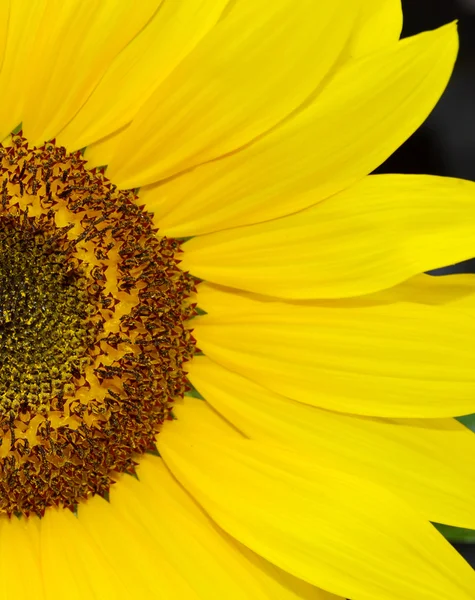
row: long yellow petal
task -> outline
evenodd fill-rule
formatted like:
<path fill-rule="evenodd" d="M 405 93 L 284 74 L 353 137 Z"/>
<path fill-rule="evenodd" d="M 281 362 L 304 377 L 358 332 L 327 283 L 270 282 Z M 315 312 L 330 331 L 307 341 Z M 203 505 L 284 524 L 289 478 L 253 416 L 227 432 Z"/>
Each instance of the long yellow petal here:
<path fill-rule="evenodd" d="M 304 307 L 333 307 L 341 305 L 347 307 L 368 307 L 399 303 L 413 303 L 422 305 L 437 306 L 449 305 L 462 311 L 472 313 L 475 305 L 475 274 L 456 274 L 442 277 L 425 274 L 419 274 L 393 287 L 368 295 L 342 299 L 341 303 L 337 299 L 325 300 L 317 299 L 297 300 L 285 300 L 275 297 L 257 294 L 204 282 L 199 285 L 199 307 L 215 316 L 220 315 L 229 315 L 230 310 L 237 311 L 252 311 L 259 305 L 255 302 L 267 303 L 282 302 L 289 306 Z M 234 295 L 239 298 L 235 302 Z M 233 297 L 233 304 L 229 303 Z"/>
<path fill-rule="evenodd" d="M 11 5 L 11 0 L 4 0 L 0 5 L 0 73 L 2 68 L 5 57 L 6 48 L 8 35 L 8 29 L 10 17 Z"/>
<path fill-rule="evenodd" d="M 440 96 L 449 78 L 457 51 L 457 28 L 452 24 L 437 30 L 406 39 L 346 65 L 336 73 L 313 103 L 286 123 L 250 146 L 225 158 L 206 164 L 158 186 L 142 189 L 142 199 L 156 215 L 156 223 L 165 234 L 181 237 L 264 221 L 301 210 L 349 186 L 369 173 L 392 153 L 424 120 Z"/>
<path fill-rule="evenodd" d="M 338 0 L 328 3 L 305 0 L 272 0 L 242 0 L 234 5 L 228 16 L 216 26 L 161 85 L 140 111 L 122 140 L 120 147 L 109 165 L 111 177 L 121 187 L 130 188 L 152 183 L 239 148 L 272 127 L 299 106 L 318 85 L 339 56 L 356 17 L 357 0 Z"/>
<path fill-rule="evenodd" d="M 121 598 L 146 598 L 170 600 L 177 598 L 186 598 L 192 600 L 198 600 L 199 596 L 173 566 L 171 561 L 146 530 L 142 526 L 125 519 L 114 507 L 114 496 L 119 494 L 120 490 L 112 489 L 110 494 L 111 502 L 109 503 L 99 497 L 91 498 L 84 506 L 80 506 L 78 518 L 79 522 L 101 556 L 101 563 L 90 564 L 84 576 L 88 576 L 88 571 L 96 569 L 105 561 L 110 561 L 119 575 L 117 580 L 128 579 L 127 585 Z M 129 506 L 129 511 L 135 511 L 136 507 Z M 121 480 L 115 485 L 120 486 Z"/>
<path fill-rule="evenodd" d="M 219 232 L 193 238 L 184 245 L 183 268 L 202 279 L 223 285 L 284 298 L 334 298 L 349 297 L 371 293 L 394 285 L 416 274 L 473 257 L 475 247 L 475 183 L 462 180 L 427 176 L 393 175 L 369 176 L 350 188 L 310 208 L 293 215 L 259 224 Z"/>
<path fill-rule="evenodd" d="M 352 58 L 364 55 L 379 49 L 398 40 L 401 34 L 403 17 L 401 0 L 364 0 L 361 5 L 358 21 L 345 53 L 346 58 Z"/>
<path fill-rule="evenodd" d="M 121 570 L 115 560 L 115 555 L 105 555 L 91 537 L 83 526 L 80 519 L 67 510 L 49 508 L 40 522 L 40 544 L 41 570 L 46 600 L 83 600 L 91 598 L 112 598 L 116 600 L 130 600 L 134 595 L 136 590 L 143 590 L 141 582 L 126 572 Z M 100 499 L 92 499 L 91 503 L 104 502 Z"/>
<path fill-rule="evenodd" d="M 128 125 L 121 128 L 121 129 L 90 145 L 85 150 L 84 157 L 87 161 L 87 168 L 91 169 L 95 167 L 103 166 L 107 165 L 110 159 L 114 153 L 121 136 Z"/>
<path fill-rule="evenodd" d="M 192 321 L 199 349 L 218 363 L 251 379 L 276 392 L 308 404 L 342 412 L 373 416 L 413 418 L 454 416 L 475 412 L 475 350 L 472 342 L 475 336 L 474 296 L 467 295 L 467 306 L 462 312 L 458 303 L 426 305 L 413 301 L 389 302 L 384 294 L 379 305 L 376 294 L 365 302 L 356 302 L 352 299 L 311 304 L 275 302 L 222 289 L 210 284 L 202 284 L 198 289 L 198 303 L 202 292 L 206 300 L 203 308 L 209 313 Z M 218 311 L 212 310 L 214 301 Z"/>
<path fill-rule="evenodd" d="M 189 403 L 177 412 L 178 420 L 166 426 L 160 435 L 159 447 L 164 460 L 177 478 L 221 527 L 237 539 L 278 566 L 300 578 L 353 600 L 468 600 L 473 598 L 475 575 L 471 568 L 419 513 L 382 487 L 333 469 L 324 468 L 307 454 L 276 446 L 220 435 L 220 430 L 208 428 L 206 404 L 200 401 Z"/>
<path fill-rule="evenodd" d="M 39 520 L 35 517 L 18 519 L 13 516 L 10 520 L 3 515 L 0 521 L 0 597 L 7 599 L 13 598 L 24 599 L 50 600 L 46 594 L 43 586 L 41 557 L 39 543 Z"/>
<path fill-rule="evenodd" d="M 93 92 L 79 112 L 57 137 L 58 142 L 65 145 L 70 149 L 81 148 L 110 134 L 129 123 L 154 91 L 215 24 L 229 0 L 180 0 L 179 2 L 166 0 L 148 24 L 114 60 Z"/>
<path fill-rule="evenodd" d="M 33 0 L 26 2 L 19 0 L 11 0 L 8 20 L 3 21 L 3 26 L 7 28 L 0 77 L 0 139 L 3 139 L 10 134 L 12 130 L 20 124 L 23 114 L 23 108 L 26 97 L 26 89 L 29 83 L 29 75 L 33 53 L 33 45 L 48 0 Z M 6 11 L 6 3 L 1 1 L 2 11 Z M 6 17 L 4 12 L 0 17 Z"/>
<path fill-rule="evenodd" d="M 242 546 L 217 527 L 176 481 L 165 466 L 162 460 L 154 457 L 146 457 L 141 461 L 138 471 L 139 480 L 127 478 L 120 482 L 111 501 L 110 509 L 123 521 L 123 525 L 133 528 L 139 536 L 149 536 L 171 564 L 187 583 L 195 596 L 203 600 L 207 600 L 211 593 L 217 598 L 268 600 L 275 598 L 290 600 L 300 598 L 320 600 L 332 600 L 333 596 L 291 577 L 287 581 L 264 560 L 242 551 Z M 282 584 L 288 584 L 288 590 Z M 212 592 L 209 588 L 212 581 Z"/>
<path fill-rule="evenodd" d="M 24 131 L 30 143 L 41 143 L 56 136 L 83 105 L 114 58 L 141 29 L 151 17 L 162 0 L 142 0 L 138 3 L 132 0 L 90 0 L 86 2 L 82 0 L 48 0 L 29 59 L 28 67 L 22 73 L 28 84 L 22 118 Z"/>
<path fill-rule="evenodd" d="M 250 438 L 302 449 L 324 465 L 368 479 L 387 487 L 407 501 L 430 521 L 475 529 L 475 482 L 472 472 L 475 453 L 475 434 L 453 419 L 409 420 L 396 421 L 355 417 L 316 408 L 290 400 L 222 367 L 205 356 L 197 356 L 187 367 L 190 381 L 206 400 L 227 420 Z"/>
<path fill-rule="evenodd" d="M 227 534 L 222 530 L 225 535 L 233 540 L 233 544 L 239 548 L 241 553 L 248 559 L 247 568 L 251 570 L 256 570 L 256 577 L 258 576 L 262 586 L 266 591 L 269 600 L 279 599 L 280 600 L 344 600 L 342 597 L 328 592 L 297 578 L 266 560 Z"/>

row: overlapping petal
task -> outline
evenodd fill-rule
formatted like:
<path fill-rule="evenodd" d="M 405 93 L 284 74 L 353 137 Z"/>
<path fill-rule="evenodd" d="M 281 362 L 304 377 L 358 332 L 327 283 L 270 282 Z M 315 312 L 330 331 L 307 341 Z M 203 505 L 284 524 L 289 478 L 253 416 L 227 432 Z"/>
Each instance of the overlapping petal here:
<path fill-rule="evenodd" d="M 201 401 L 192 399 L 182 410 L 177 411 L 178 420 L 160 434 L 160 451 L 175 476 L 194 496 L 219 525 L 240 541 L 283 569 L 304 580 L 354 600 L 397 600 L 423 597 L 428 600 L 470 600 L 475 584 L 475 575 L 469 566 L 419 513 L 382 487 L 333 469 L 326 468 L 309 456 L 292 450 L 227 435 L 208 421 L 209 408 Z"/>
<path fill-rule="evenodd" d="M 454 419 L 409 420 L 390 420 L 362 418 L 321 409 L 293 401 L 221 366 L 204 356 L 197 356 L 188 367 L 190 381 L 212 407 L 249 438 L 301 449 L 323 465 L 341 470 L 383 485 L 401 496 L 430 521 L 475 529 L 475 480 L 472 474 L 473 457 L 475 453 L 475 435 Z"/>
<path fill-rule="evenodd" d="M 90 0 L 86 2 L 79 0 L 46 0 L 43 14 L 37 25 L 38 29 L 31 48 L 22 114 L 23 129 L 30 143 L 38 144 L 55 137 L 83 105 L 117 54 L 128 44 L 147 22 L 160 5 L 162 0 L 143 0 L 138 4 L 132 0 L 123 0 L 119 3 L 114 0 Z M 29 6 L 26 2 L 19 1 L 22 6 Z"/>
<path fill-rule="evenodd" d="M 137 506 L 133 528 L 139 521 L 169 558 L 185 580 L 189 582 L 198 597 L 206 600 L 210 592 L 210 581 L 213 580 L 213 590 L 216 595 L 234 599 L 243 598 L 295 600 L 336 600 L 334 596 L 274 569 L 267 561 L 245 550 L 239 543 L 219 529 L 191 498 L 172 476 L 161 460 L 154 457 L 146 457 L 139 468 L 139 480 L 126 480 L 126 489 L 116 492 L 116 504 L 118 512 L 130 520 L 130 506 Z"/>
<path fill-rule="evenodd" d="M 123 137 L 109 166 L 111 176 L 118 185 L 125 188 L 143 186 L 234 150 L 247 143 L 272 127 L 299 106 L 318 85 L 341 53 L 355 20 L 359 2 L 340 0 L 330 3 L 316 3 L 312 0 L 273 0 L 242 0 L 234 4 L 228 13 L 162 84 L 147 102 Z M 133 153 L 127 151 L 131 146 L 135 149 Z"/>
<path fill-rule="evenodd" d="M 9 24 L 10 12 L 11 8 L 10 4 L 11 4 L 10 0 L 6 0 L 0 4 L 0 72 L 3 65 L 7 44 Z"/>
<path fill-rule="evenodd" d="M 131 580 L 119 567 L 120 561 L 116 563 L 113 556 L 108 557 L 104 555 L 101 548 L 96 545 L 81 521 L 70 510 L 58 509 L 49 509 L 38 523 L 39 538 L 37 559 L 41 566 L 41 576 L 45 600 L 53 600 L 64 598 L 75 600 L 83 600 L 96 597 L 111 598 L 115 600 L 127 600 L 136 591 L 144 592 L 147 588 L 143 586 L 142 581 Z M 93 506 L 88 509 L 94 512 L 94 505 L 104 502 L 100 497 L 91 500 Z M 2 570 L 2 579 L 6 576 Z M 32 597 L 36 597 L 37 589 Z M 28 567 L 24 566 L 24 573 Z M 19 526 L 17 521 L 14 525 Z"/>
<path fill-rule="evenodd" d="M 31 518 L 19 520 L 15 517 L 8 519 L 4 517 L 0 520 L 0 594 L 7 598 L 14 596 L 18 598 L 36 598 L 40 600 L 50 600 L 43 587 L 42 563 L 40 558 L 39 535 L 39 519 L 33 516 Z"/>
<path fill-rule="evenodd" d="M 277 597 L 283 600 L 339 600 L 335 596 L 284 573 L 242 546 L 217 527 L 175 480 L 158 457 L 144 457 L 139 468 L 139 479 L 125 475 L 112 491 L 110 504 L 98 497 L 79 507 L 79 518 L 66 510 L 50 510 L 41 521 L 33 520 L 29 528 L 36 527 L 34 536 L 28 533 L 42 577 L 46 599 L 114 598 L 120 600 L 132 597 L 154 598 L 173 600 L 177 598 L 208 600 L 211 580 L 213 593 L 235 600 L 242 599 L 270 600 Z M 24 543 L 22 524 L 14 521 L 11 533 Z M 64 545 L 64 531 L 72 532 Z"/>
<path fill-rule="evenodd" d="M 216 23 L 228 2 L 227 0 L 182 0 L 178 2 L 167 0 L 160 4 L 147 26 L 135 37 L 113 61 L 96 87 L 81 109 L 58 136 L 58 142 L 65 145 L 70 149 L 81 148 L 107 136 L 129 124 L 156 88 L 160 85 L 187 54 L 191 51 Z"/>
<path fill-rule="evenodd" d="M 200 349 L 216 362 L 249 378 L 276 392 L 308 404 L 341 412 L 373 416 L 413 418 L 454 416 L 475 412 L 475 376 L 473 368 L 475 353 L 472 341 L 475 335 L 475 315 L 473 309 L 473 297 L 469 293 L 465 298 L 466 306 L 461 310 L 462 298 L 455 303 L 427 305 L 406 298 L 402 301 L 390 301 L 384 292 L 380 303 L 377 294 L 358 300 L 297 303 L 277 302 L 270 298 L 241 294 L 209 284 L 201 284 L 198 290 L 198 303 L 201 295 L 204 299 L 202 306 L 209 314 L 194 319 L 193 325 Z"/>
<path fill-rule="evenodd" d="M 328 298 L 349 297 L 371 293 L 394 285 L 418 273 L 470 258 L 475 254 L 475 183 L 467 181 L 439 177 L 400 175 L 380 175 L 367 177 L 354 186 L 310 208 L 290 216 L 259 224 L 227 230 L 193 238 L 184 245 L 183 268 L 204 280 L 257 293 L 289 298 Z"/>
<path fill-rule="evenodd" d="M 129 123 L 153 91 L 213 25 L 222 10 L 222 6 L 214 0 L 187 0 L 179 3 L 166 2 L 146 27 L 115 59 L 83 107 L 58 135 L 56 140 L 71 149 L 88 145 L 86 155 L 92 166 L 104 165 L 110 162 Z M 358 17 L 347 44 L 337 62 L 339 66 L 349 59 L 363 55 L 397 41 L 401 30 L 402 13 L 399 0 L 387 0 L 383 2 L 366 1 L 360 4 Z M 109 139 L 114 131 L 121 131 L 110 143 Z M 103 137 L 109 138 L 106 143 L 102 144 Z M 222 5 L 226 4 L 226 0 L 222 0 Z"/>
<path fill-rule="evenodd" d="M 27 3 L 16 0 L 10 0 L 10 2 L 2 2 L 3 22 L 6 27 L 4 32 L 5 38 L 0 74 L 0 140 L 6 138 L 11 132 L 22 121 L 24 104 L 26 97 L 25 93 L 30 80 L 25 75 L 29 70 L 33 53 L 33 45 L 46 10 L 47 0 L 33 0 Z"/>
<path fill-rule="evenodd" d="M 307 207 L 347 187 L 372 171 L 382 162 L 421 124 L 437 101 L 449 78 L 457 51 L 456 25 L 449 25 L 440 29 L 409 38 L 349 63 L 336 73 L 313 103 L 283 125 L 253 144 L 223 159 L 211 162 L 155 187 L 141 189 L 141 197 L 155 213 L 156 223 L 164 234 L 175 236 L 190 236 L 263 221 L 292 213 Z M 118 181 L 122 185 L 143 185 L 146 181 L 138 180 Z M 109 175 L 116 177 L 112 167 Z"/>
<path fill-rule="evenodd" d="M 365 0 L 361 2 L 360 11 L 356 27 L 348 45 L 344 52 L 345 58 L 353 58 L 370 53 L 398 40 L 401 34 L 403 17 L 402 11 L 401 0 Z"/>

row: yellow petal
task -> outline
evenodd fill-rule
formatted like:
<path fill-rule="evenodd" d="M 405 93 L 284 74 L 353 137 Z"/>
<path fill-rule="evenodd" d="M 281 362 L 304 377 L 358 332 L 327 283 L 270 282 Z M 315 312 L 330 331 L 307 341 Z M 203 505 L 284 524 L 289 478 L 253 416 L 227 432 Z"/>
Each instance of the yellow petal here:
<path fill-rule="evenodd" d="M 41 534 L 40 538 L 41 558 L 41 568 L 46 600 L 83 600 L 91 598 L 114 598 L 114 600 L 127 600 L 133 597 L 134 589 L 142 589 L 141 582 L 130 574 L 119 569 L 114 555 L 106 556 L 95 543 L 82 524 L 80 519 L 68 510 L 49 508 L 40 522 Z M 91 503 L 104 502 L 100 499 L 92 499 Z"/>
<path fill-rule="evenodd" d="M 402 11 L 401 0 L 364 0 L 361 5 L 358 21 L 345 54 L 347 58 L 356 57 L 372 52 L 398 40 L 401 34 L 403 15 Z"/>
<path fill-rule="evenodd" d="M 110 164 L 110 173 L 117 186 L 131 188 L 149 184 L 236 149 L 268 130 L 299 106 L 318 85 L 340 54 L 356 17 L 357 2 L 344 0 L 326 3 L 309 0 L 272 0 L 241 0 L 159 87 L 139 113 L 122 140 L 119 149 Z"/>
<path fill-rule="evenodd" d="M 0 139 L 4 139 L 22 120 L 23 115 L 22 111 L 26 96 L 25 92 L 29 81 L 29 75 L 33 52 L 33 44 L 48 0 L 32 0 L 28 2 L 13 0 L 10 4 L 10 10 L 8 14 L 8 20 L 2 20 L 6 17 L 5 12 L 0 13 L 3 24 L 7 27 L 3 58 L 0 73 Z M 2 11 L 6 10 L 7 4 L 1 1 Z"/>
<path fill-rule="evenodd" d="M 341 305 L 357 307 L 367 307 L 398 303 L 413 303 L 421 305 L 438 306 L 448 306 L 450 311 L 463 311 L 469 315 L 473 313 L 475 306 L 475 274 L 458 274 L 441 277 L 424 274 L 419 274 L 395 286 L 373 294 L 351 298 L 344 299 Z M 296 300 L 291 302 L 311 306 L 323 306 L 325 302 L 314 300 L 300 301 Z M 327 302 L 330 307 L 335 305 L 335 299 Z"/>
<path fill-rule="evenodd" d="M 199 307 L 206 312 L 210 312 L 214 315 L 228 315 L 232 307 L 232 311 L 252 311 L 257 307 L 256 302 L 283 302 L 287 305 L 299 307 L 332 307 L 340 305 L 348 307 L 368 307 L 405 302 L 427 305 L 440 306 L 448 304 L 452 307 L 471 313 L 475 305 L 475 274 L 458 274 L 441 277 L 424 274 L 419 274 L 395 286 L 373 294 L 344 299 L 339 303 L 337 299 L 325 300 L 314 299 L 300 300 L 284 300 L 274 297 L 251 293 L 204 282 L 199 285 Z M 239 300 L 230 304 L 231 294 L 237 296 Z M 195 296 L 194 301 L 198 302 Z"/>
<path fill-rule="evenodd" d="M 79 112 L 58 136 L 58 142 L 65 145 L 70 149 L 81 148 L 112 133 L 130 122 L 157 87 L 208 32 L 215 24 L 228 0 L 180 0 L 179 2 L 166 0 L 147 25 L 114 60 L 93 92 Z"/>
<path fill-rule="evenodd" d="M 138 471 L 139 480 L 125 477 L 116 489 L 110 507 L 123 522 L 123 526 L 132 528 L 140 535 L 148 535 L 193 592 L 194 596 L 206 600 L 212 595 L 217 598 L 264 600 L 274 598 L 289 600 L 299 598 L 325 600 L 330 600 L 334 597 L 290 576 L 288 590 L 284 586 L 285 576 L 278 572 L 274 573 L 271 566 L 264 560 L 247 552 L 242 553 L 242 546 L 217 527 L 176 481 L 160 459 L 146 456 L 141 462 Z M 305 593 L 297 596 L 302 586 Z M 161 579 L 159 570 L 157 579 Z"/>
<path fill-rule="evenodd" d="M 345 600 L 341 597 L 321 589 L 293 576 L 275 565 L 269 562 L 221 530 L 226 535 L 233 540 L 233 544 L 240 548 L 241 553 L 248 559 L 247 568 L 252 569 L 256 569 L 262 586 L 266 591 L 269 600 L 279 599 L 280 600 Z"/>
<path fill-rule="evenodd" d="M 127 125 L 119 130 L 86 147 L 84 157 L 87 161 L 87 168 L 92 168 L 107 165 L 116 149 L 119 140 L 128 125 Z"/>
<path fill-rule="evenodd" d="M 221 289 L 209 284 L 201 284 L 198 290 L 198 303 L 202 288 L 206 299 L 204 309 L 209 313 L 192 321 L 199 349 L 219 364 L 245 376 L 276 392 L 305 403 L 336 411 L 373 416 L 413 418 L 453 416 L 475 412 L 475 386 L 474 359 L 475 316 L 473 309 L 473 296 L 467 296 L 470 307 L 462 312 L 458 304 L 425 305 L 412 301 L 388 302 L 384 294 L 381 305 L 377 303 L 377 295 L 365 303 L 343 300 L 309 304 L 274 302 Z M 213 296 L 218 309 L 213 313 Z"/>
<path fill-rule="evenodd" d="M 379 293 L 351 300 L 357 305 L 369 305 L 375 302 L 416 302 L 420 304 L 439 305 L 449 304 L 453 307 L 471 313 L 475 306 L 475 275 L 469 273 L 465 274 L 456 274 L 442 277 L 438 277 L 422 274 L 414 277 L 394 287 Z"/>
<path fill-rule="evenodd" d="M 177 598 L 186 598 L 192 600 L 197 600 L 198 596 L 177 571 L 167 556 L 150 535 L 142 526 L 124 519 L 122 514 L 114 508 L 114 496 L 119 494 L 120 490 L 111 489 L 111 503 L 109 503 L 99 497 L 90 498 L 84 506 L 79 507 L 79 522 L 101 556 L 101 562 L 94 564 L 90 564 L 87 571 L 97 569 L 105 561 L 109 561 L 120 576 L 118 580 L 127 579 L 127 585 L 121 598 L 162 598 L 166 600 Z M 129 506 L 129 512 L 138 508 Z M 121 480 L 115 485 L 120 486 Z"/>
<path fill-rule="evenodd" d="M 199 278 L 223 285 L 284 298 L 328 298 L 349 297 L 371 293 L 394 285 L 418 273 L 470 258 L 474 255 L 475 223 L 475 183 L 466 181 L 439 177 L 400 175 L 369 176 L 350 188 L 310 208 L 293 215 L 259 224 L 227 230 L 193 238 L 184 245 L 183 268 Z"/>
<path fill-rule="evenodd" d="M 475 482 L 472 474 L 475 451 L 475 434 L 453 419 L 407 420 L 392 421 L 363 418 L 331 412 L 292 401 L 218 365 L 205 356 L 196 356 L 187 368 L 190 381 L 206 400 L 227 420 L 250 438 L 302 449 L 324 465 L 341 470 L 383 485 L 402 497 L 430 521 L 475 529 Z"/>
<path fill-rule="evenodd" d="M 178 420 L 166 426 L 160 435 L 159 446 L 165 461 L 177 478 L 221 527 L 241 542 L 286 571 L 313 584 L 353 600 L 470 600 L 475 588 L 475 576 L 471 568 L 419 513 L 385 489 L 372 483 L 320 465 L 308 455 L 279 447 L 220 435 L 218 428 L 210 436 L 205 403 L 197 401 L 178 411 Z"/>
<path fill-rule="evenodd" d="M 114 58 L 144 26 L 160 4 L 162 0 L 142 0 L 138 3 L 132 0 L 90 0 L 86 3 L 82 0 L 48 0 L 29 59 L 28 67 L 21 73 L 28 83 L 22 120 L 24 131 L 30 143 L 41 143 L 56 136 L 82 106 Z"/>
<path fill-rule="evenodd" d="M 42 579 L 42 567 L 40 555 L 39 534 L 39 520 L 35 517 L 18 519 L 14 517 L 9 519 L 3 515 L 0 521 L 0 597 L 7 599 L 26 599 L 49 600 L 44 591 Z"/>
<path fill-rule="evenodd" d="M 6 47 L 8 32 L 8 28 L 10 16 L 11 6 L 11 0 L 4 0 L 0 5 L 0 72 L 5 58 Z"/>
<path fill-rule="evenodd" d="M 457 51 L 457 35 L 455 25 L 448 26 L 404 40 L 350 63 L 338 71 L 314 102 L 286 123 L 253 144 L 230 156 L 199 167 L 161 185 L 144 190 L 144 198 L 151 210 L 156 212 L 156 223 L 165 234 L 179 237 L 199 234 L 259 222 L 298 211 L 347 187 L 373 170 L 393 152 L 424 120 L 440 96 L 449 78 Z"/>

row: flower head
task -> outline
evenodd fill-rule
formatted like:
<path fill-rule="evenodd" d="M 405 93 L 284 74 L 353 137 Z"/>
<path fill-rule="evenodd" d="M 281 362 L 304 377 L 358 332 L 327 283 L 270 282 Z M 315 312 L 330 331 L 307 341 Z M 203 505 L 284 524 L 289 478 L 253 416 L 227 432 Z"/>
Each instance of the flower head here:
<path fill-rule="evenodd" d="M 474 436 L 451 417 L 475 411 L 473 278 L 432 279 L 423 272 L 473 255 L 473 183 L 424 176 L 370 175 L 425 119 L 448 82 L 458 46 L 455 24 L 399 42 L 401 14 L 398 0 L 320 3 L 313 0 L 65 0 L 1 2 L 0 146 L 0 501 L 1 579 L 7 595 L 22 598 L 202 598 L 403 600 L 466 600 L 473 597 L 474 573 L 436 531 L 431 522 L 475 528 L 475 484 L 467 474 Z"/>

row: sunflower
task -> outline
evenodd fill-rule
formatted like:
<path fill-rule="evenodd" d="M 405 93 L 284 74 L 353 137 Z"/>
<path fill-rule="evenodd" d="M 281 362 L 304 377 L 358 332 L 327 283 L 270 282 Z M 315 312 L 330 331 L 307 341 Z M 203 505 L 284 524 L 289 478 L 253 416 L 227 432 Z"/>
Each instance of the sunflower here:
<path fill-rule="evenodd" d="M 473 256 L 474 183 L 426 176 L 369 175 L 421 124 L 439 98 L 450 76 L 458 47 L 455 24 L 400 41 L 401 9 L 398 0 L 139 0 L 1 0 L 0 35 L 0 252 L 0 585 L 2 599 L 160 599 L 465 600 L 475 597 L 475 574 L 431 523 L 475 528 L 475 482 L 470 474 L 475 438 L 454 416 L 475 412 L 474 281 L 470 276 L 432 278 L 423 272 Z"/>

